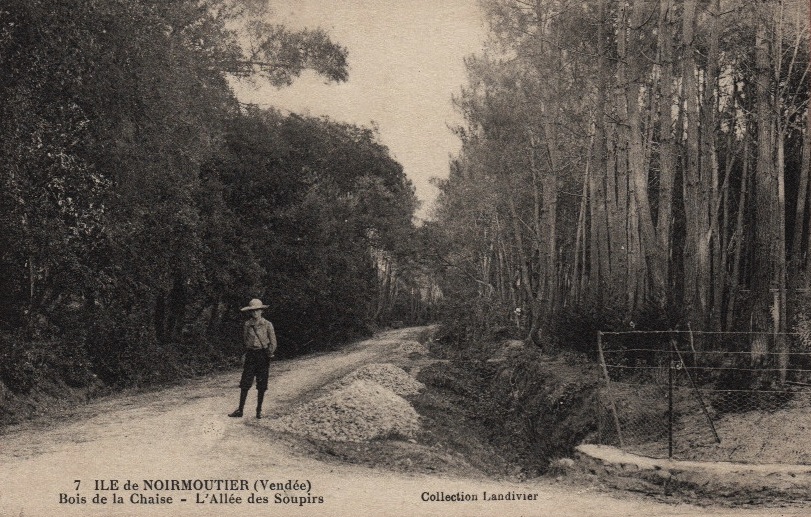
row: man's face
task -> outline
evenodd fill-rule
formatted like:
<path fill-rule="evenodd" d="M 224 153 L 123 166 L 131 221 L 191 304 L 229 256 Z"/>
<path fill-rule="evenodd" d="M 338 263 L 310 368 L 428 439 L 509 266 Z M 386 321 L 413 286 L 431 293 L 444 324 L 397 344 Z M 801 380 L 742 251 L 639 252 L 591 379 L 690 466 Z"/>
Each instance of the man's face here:
<path fill-rule="evenodd" d="M 255 310 L 251 311 L 251 317 L 255 320 L 257 320 L 261 318 L 262 314 L 262 310 Z"/>

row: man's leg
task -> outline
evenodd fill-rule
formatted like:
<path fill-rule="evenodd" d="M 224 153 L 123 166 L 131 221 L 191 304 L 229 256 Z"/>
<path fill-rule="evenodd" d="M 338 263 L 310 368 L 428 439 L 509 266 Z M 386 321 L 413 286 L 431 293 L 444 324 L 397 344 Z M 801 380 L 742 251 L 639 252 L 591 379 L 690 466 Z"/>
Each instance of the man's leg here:
<path fill-rule="evenodd" d="M 238 409 L 228 415 L 230 417 L 242 417 L 245 403 L 247 398 L 248 392 L 253 382 L 256 371 L 256 362 L 254 356 L 249 351 L 246 355 L 242 374 L 239 385 L 241 390 L 240 395 L 239 405 Z"/>
<path fill-rule="evenodd" d="M 256 418 L 258 419 L 262 418 L 262 407 L 264 396 L 266 390 L 258 390 L 257 393 L 257 397 Z"/>
<path fill-rule="evenodd" d="M 246 401 L 249 390 L 249 388 L 241 388 L 240 395 L 239 406 L 237 410 L 236 410 L 227 416 L 232 417 L 242 417 L 243 415 L 244 406 Z"/>
<path fill-rule="evenodd" d="M 268 382 L 270 359 L 263 353 L 261 364 L 256 376 L 257 394 L 256 418 L 262 418 L 262 406 L 264 397 Z"/>

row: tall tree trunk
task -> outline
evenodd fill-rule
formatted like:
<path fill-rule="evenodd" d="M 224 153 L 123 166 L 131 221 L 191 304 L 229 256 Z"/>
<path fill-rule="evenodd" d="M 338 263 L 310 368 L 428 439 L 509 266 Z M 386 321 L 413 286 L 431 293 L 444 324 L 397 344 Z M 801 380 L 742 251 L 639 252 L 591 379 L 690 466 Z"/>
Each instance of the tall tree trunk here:
<path fill-rule="evenodd" d="M 590 143 L 586 157 L 585 172 L 584 172 L 580 206 L 576 231 L 574 258 L 574 264 L 570 294 L 571 299 L 576 303 L 581 302 L 585 289 L 585 281 L 587 277 L 586 266 L 586 215 L 589 204 L 589 188 L 594 137 L 593 132 L 590 138 Z"/>
<path fill-rule="evenodd" d="M 593 301 L 604 303 L 608 301 L 614 302 L 612 285 L 613 281 L 610 248 L 611 211 L 609 207 L 609 185 L 608 180 L 609 174 L 613 174 L 608 165 L 608 138 L 606 128 L 606 112 L 608 100 L 607 90 L 609 85 L 607 58 L 608 47 L 607 42 L 606 27 L 608 23 L 606 13 L 606 0 L 599 0 L 598 41 L 598 87 L 595 123 L 595 131 L 592 173 L 590 177 L 590 273 L 589 277 L 590 297 Z"/>
<path fill-rule="evenodd" d="M 606 127 L 606 131 L 610 139 L 607 143 L 607 157 L 605 165 L 607 218 L 609 237 L 609 267 L 610 275 L 608 287 L 609 299 L 627 309 L 628 261 L 627 225 L 628 215 L 627 197 L 628 193 L 627 170 L 627 163 L 623 151 L 618 145 L 618 138 L 615 127 L 610 131 Z"/>
<path fill-rule="evenodd" d="M 800 178 L 795 213 L 794 225 L 791 252 L 791 260 L 789 261 L 791 272 L 789 276 L 793 284 L 797 287 L 796 280 L 803 265 L 804 237 L 805 233 L 806 205 L 808 197 L 809 187 L 809 175 L 811 175 L 811 129 L 807 125 L 804 130 L 802 156 L 800 171 Z M 808 280 L 808 271 L 805 271 L 806 287 Z"/>
<path fill-rule="evenodd" d="M 665 289 L 665 279 L 656 235 L 648 192 L 648 183 L 649 165 L 647 161 L 640 112 L 640 70 L 632 70 L 630 74 L 624 65 L 619 65 L 618 82 L 625 85 L 625 110 L 627 114 L 628 156 L 627 156 L 630 175 L 629 188 L 633 197 L 633 206 L 629 213 L 631 226 L 637 225 L 631 229 L 629 244 L 635 253 L 640 251 L 637 261 L 644 254 L 648 267 L 638 262 L 634 272 L 640 281 L 645 282 L 645 270 L 650 274 L 652 298 L 661 307 Z M 637 46 L 638 39 L 635 32 L 642 23 L 644 2 L 636 1 L 630 5 L 631 13 L 627 45 L 620 41 L 620 63 L 627 61 L 627 55 L 635 55 L 641 51 Z"/>
<path fill-rule="evenodd" d="M 786 290 L 787 276 L 786 248 L 785 201 L 785 183 L 784 174 L 785 168 L 784 145 L 784 135 L 782 129 L 777 132 L 776 150 L 777 158 L 775 166 L 777 179 L 777 217 L 774 249 L 776 264 L 775 282 L 778 290 L 777 303 L 774 313 L 777 319 L 775 328 L 776 336 L 775 348 L 778 355 L 779 381 L 781 385 L 785 384 L 789 357 L 789 344 L 784 334 L 787 330 L 787 294 Z"/>
<path fill-rule="evenodd" d="M 557 268 L 557 207 L 558 203 L 557 182 L 557 174 L 560 167 L 555 133 L 548 118 L 548 114 L 544 112 L 542 123 L 545 160 L 540 172 L 542 199 L 540 217 L 540 229 L 539 236 L 541 268 L 541 282 L 536 296 L 545 313 L 545 318 L 551 317 L 554 312 L 558 286 Z"/>
<path fill-rule="evenodd" d="M 701 204 L 704 208 L 700 218 L 704 238 L 703 248 L 707 248 L 705 266 L 701 271 L 701 279 L 700 292 L 706 301 L 704 305 L 710 312 L 709 322 L 716 330 L 720 325 L 720 304 L 723 284 L 713 280 L 713 272 L 716 279 L 723 279 L 723 266 L 720 262 L 718 222 L 718 210 L 720 206 L 717 149 L 716 136 L 719 132 L 717 125 L 717 95 L 719 75 L 719 42 L 718 19 L 720 15 L 720 0 L 711 0 L 707 8 L 709 16 L 707 63 L 704 75 L 704 88 L 701 109 L 700 137 L 701 145 L 700 166 Z"/>
<path fill-rule="evenodd" d="M 520 224 L 520 219 L 517 209 L 512 188 L 511 182 L 507 173 L 508 192 L 507 197 L 508 206 L 513 234 L 514 244 L 517 254 L 517 259 L 519 263 L 521 291 L 524 304 L 521 305 L 529 306 L 530 313 L 528 316 L 531 323 L 537 318 L 537 308 L 535 306 L 529 267 L 529 261 L 526 255 L 523 236 Z M 534 341 L 535 337 L 528 333 L 527 340 Z"/>
<path fill-rule="evenodd" d="M 674 58 L 672 33 L 669 19 L 669 14 L 672 7 L 672 0 L 660 0 L 660 5 L 658 31 L 658 41 L 661 69 L 659 105 L 660 137 L 660 148 L 659 155 L 660 169 L 658 203 L 657 224 L 656 232 L 658 240 L 659 256 L 662 261 L 660 269 L 666 287 L 669 280 L 669 275 L 673 197 L 676 163 L 673 128 L 673 62 Z M 669 300 L 665 294 L 660 300 L 660 307 L 663 311 Z"/>
<path fill-rule="evenodd" d="M 743 249 L 744 233 L 744 222 L 747 204 L 748 204 L 747 194 L 747 190 L 750 174 L 750 162 L 749 158 L 750 152 L 750 147 L 748 133 L 745 133 L 744 142 L 742 146 L 743 158 L 741 183 L 738 202 L 738 209 L 735 229 L 731 238 L 734 242 L 733 262 L 730 285 L 729 297 L 727 308 L 726 330 L 731 330 L 735 323 L 735 313 L 740 281 L 740 274 Z"/>
<path fill-rule="evenodd" d="M 770 63 L 770 51 L 766 24 L 759 24 L 756 29 L 755 54 L 755 63 L 757 138 L 757 157 L 754 186 L 755 204 L 755 243 L 752 288 L 754 303 L 752 316 L 753 330 L 760 333 L 754 336 L 751 349 L 753 361 L 761 361 L 768 350 L 768 338 L 766 334 L 772 326 L 771 306 L 773 302 L 771 288 L 776 287 L 775 282 L 776 278 L 775 241 L 777 216 L 775 212 L 777 201 L 777 178 L 775 172 L 773 149 L 773 135 Z"/>
<path fill-rule="evenodd" d="M 774 151 L 776 155 L 775 172 L 777 184 L 777 204 L 775 246 L 775 281 L 778 294 L 776 298 L 777 306 L 774 311 L 776 319 L 776 338 L 775 347 L 778 354 L 779 380 L 781 385 L 786 382 L 789 354 L 789 346 L 784 334 L 787 329 L 787 279 L 785 202 L 785 142 L 788 129 L 787 120 L 776 114 L 774 128 Z M 775 25 L 772 38 L 772 56 L 773 84 L 780 85 L 783 68 L 783 46 L 785 14 L 783 0 L 774 5 L 776 12 L 772 18 Z M 773 113 L 784 112 L 783 89 L 778 86 L 773 103 Z M 788 66 L 790 72 L 794 65 L 793 58 Z"/>
<path fill-rule="evenodd" d="M 685 53 L 682 60 L 682 76 L 685 111 L 685 139 L 684 196 L 686 227 L 684 262 L 684 304 L 688 318 L 695 329 L 704 329 L 707 325 L 709 277 L 709 249 L 707 237 L 708 230 L 709 196 L 708 187 L 702 179 L 701 166 L 699 94 L 695 56 L 696 52 L 694 38 L 696 19 L 696 0 L 685 0 L 683 9 L 682 38 Z"/>
<path fill-rule="evenodd" d="M 538 269 L 538 284 L 534 289 L 534 295 L 531 301 L 532 307 L 529 335 L 533 342 L 540 342 L 539 333 L 543 320 L 547 315 L 543 303 L 543 299 L 545 291 L 546 270 L 544 260 L 548 243 L 544 242 L 543 213 L 545 209 L 542 194 L 543 189 L 536 157 L 537 149 L 537 144 L 535 135 L 530 133 L 529 155 L 533 189 L 533 248 L 532 256 L 537 258 L 537 263 L 532 265 Z"/>
<path fill-rule="evenodd" d="M 811 287 L 811 210 L 806 210 L 805 224 L 807 229 L 806 232 L 807 240 L 805 249 L 806 253 L 804 264 L 804 282 L 803 287 L 807 289 Z M 809 169 L 811 169 L 811 109 L 808 109 L 803 147 L 802 164 L 802 169 L 807 177 L 810 174 Z M 811 196 L 811 181 L 809 181 L 809 196 Z"/>

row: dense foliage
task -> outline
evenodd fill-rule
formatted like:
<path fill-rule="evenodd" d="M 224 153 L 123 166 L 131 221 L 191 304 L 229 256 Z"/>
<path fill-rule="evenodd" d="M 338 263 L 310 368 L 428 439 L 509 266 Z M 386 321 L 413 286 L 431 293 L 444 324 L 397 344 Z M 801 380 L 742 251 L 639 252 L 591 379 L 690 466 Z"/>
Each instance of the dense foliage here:
<path fill-rule="evenodd" d="M 464 147 L 451 165 L 450 178 L 440 183 L 441 193 L 432 229 L 444 291 L 454 319 L 467 329 L 500 326 L 537 343 L 591 329 L 688 326 L 695 329 L 785 331 L 791 320 L 791 293 L 811 283 L 809 187 L 809 5 L 803 0 L 744 2 L 737 0 L 542 0 L 482 0 L 492 34 L 487 51 L 467 60 L 469 79 L 456 101 L 466 123 L 457 130 Z M 752 351 L 762 350 L 763 343 L 754 338 Z M 785 358 L 786 344 L 776 345 Z"/>
<path fill-rule="evenodd" d="M 239 308 L 254 296 L 272 305 L 267 315 L 277 325 L 281 354 L 301 353 L 335 344 L 367 329 L 377 315 L 378 276 L 375 256 L 409 232 L 415 202 L 411 184 L 372 130 L 321 119 L 299 117 L 240 106 L 229 86 L 228 77 L 254 78 L 283 87 L 308 68 L 333 81 L 347 79 L 347 52 L 318 30 L 293 32 L 267 22 L 258 2 L 222 0 L 4 0 L 0 5 L 0 378 L 12 390 L 30 390 L 42 376 L 55 376 L 80 387 L 95 378 L 113 386 L 159 380 L 224 364 L 239 351 Z"/>

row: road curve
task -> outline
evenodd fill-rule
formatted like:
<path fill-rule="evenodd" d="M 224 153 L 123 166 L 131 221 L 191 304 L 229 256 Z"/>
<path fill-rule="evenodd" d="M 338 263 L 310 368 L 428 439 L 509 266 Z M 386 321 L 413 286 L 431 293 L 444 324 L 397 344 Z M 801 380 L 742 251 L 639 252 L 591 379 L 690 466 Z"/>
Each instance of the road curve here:
<path fill-rule="evenodd" d="M 227 418 L 236 401 L 239 371 L 191 381 L 160 391 L 107 397 L 80 408 L 69 418 L 42 419 L 5 430 L 0 439 L 0 516 L 247 516 L 461 516 L 585 516 L 806 515 L 802 509 L 710 509 L 687 505 L 671 505 L 620 494 L 616 497 L 587 488 L 573 489 L 545 480 L 517 483 L 399 473 L 363 467 L 326 464 L 307 457 L 273 435 L 265 420 Z M 341 351 L 274 363 L 271 368 L 271 386 L 266 399 L 266 411 L 271 418 L 333 379 L 367 363 L 389 360 L 403 340 L 413 340 L 421 329 L 401 329 L 380 334 Z M 295 481 L 306 481 L 308 490 L 296 489 Z M 497 500 L 484 500 L 485 494 L 496 494 Z"/>

